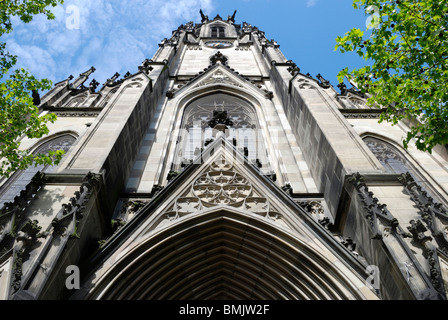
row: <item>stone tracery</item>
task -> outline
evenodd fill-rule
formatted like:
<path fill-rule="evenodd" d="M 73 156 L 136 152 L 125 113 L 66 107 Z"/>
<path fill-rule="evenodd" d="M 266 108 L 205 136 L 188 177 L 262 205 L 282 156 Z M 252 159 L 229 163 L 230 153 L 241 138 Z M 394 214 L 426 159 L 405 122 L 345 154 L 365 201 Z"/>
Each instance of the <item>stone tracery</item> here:
<path fill-rule="evenodd" d="M 172 220 L 213 207 L 222 205 L 229 206 L 257 214 L 274 221 L 282 218 L 282 216 L 271 202 L 254 188 L 250 181 L 238 172 L 232 164 L 219 160 L 212 163 L 205 172 L 196 179 L 192 184 L 189 190 L 175 200 L 174 204 L 170 206 L 166 214 L 167 220 Z"/>
<path fill-rule="evenodd" d="M 198 154 L 207 147 L 209 143 L 224 133 L 225 138 L 233 142 L 234 146 L 238 148 L 243 153 L 247 149 L 247 157 L 252 161 L 259 159 L 259 162 L 263 164 L 263 169 L 268 169 L 268 164 L 266 151 L 259 127 L 259 121 L 254 107 L 244 100 L 232 95 L 217 93 L 197 99 L 186 107 L 183 117 L 173 170 L 177 171 L 186 164 L 191 163 Z"/>

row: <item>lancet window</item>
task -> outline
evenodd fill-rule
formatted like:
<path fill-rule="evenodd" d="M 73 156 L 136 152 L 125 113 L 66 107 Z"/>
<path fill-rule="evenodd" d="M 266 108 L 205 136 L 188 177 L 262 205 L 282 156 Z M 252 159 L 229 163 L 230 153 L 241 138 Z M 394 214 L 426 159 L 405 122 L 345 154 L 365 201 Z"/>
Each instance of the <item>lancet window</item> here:
<path fill-rule="evenodd" d="M 53 172 L 57 166 L 41 165 L 36 166 L 32 165 L 26 169 L 15 172 L 5 183 L 0 189 L 0 210 L 6 202 L 13 202 L 15 197 L 21 193 L 26 187 L 37 172 Z M 44 143 L 33 152 L 34 154 L 45 153 L 52 151 L 63 150 L 67 152 L 76 140 L 72 135 L 65 134 Z"/>
<path fill-rule="evenodd" d="M 217 93 L 200 98 L 194 101 L 187 106 L 184 112 L 176 153 L 176 159 L 174 166 L 176 171 L 193 161 L 207 146 L 218 138 L 222 137 L 230 142 L 252 162 L 260 168 L 267 169 L 268 165 L 266 150 L 255 109 L 251 104 L 244 100 L 230 94 Z"/>
<path fill-rule="evenodd" d="M 368 137 L 364 139 L 364 141 L 375 156 L 387 171 L 388 173 L 397 174 L 409 173 L 419 186 L 420 186 L 431 195 L 434 199 L 439 200 L 437 193 L 426 178 L 420 173 L 419 169 L 407 160 L 401 152 L 390 144 L 374 137 Z"/>

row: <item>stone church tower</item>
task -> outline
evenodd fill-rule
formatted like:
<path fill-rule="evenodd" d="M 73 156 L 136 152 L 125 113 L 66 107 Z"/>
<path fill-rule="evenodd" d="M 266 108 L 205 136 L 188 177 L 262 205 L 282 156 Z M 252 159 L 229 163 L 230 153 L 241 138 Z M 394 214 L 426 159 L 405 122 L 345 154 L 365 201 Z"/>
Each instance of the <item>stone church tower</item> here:
<path fill-rule="evenodd" d="M 356 89 L 340 85 L 336 89 L 321 75 L 303 74 L 294 62 L 285 58 L 276 42 L 267 38 L 264 32 L 246 22 L 237 24 L 234 16 L 209 18 L 201 11 L 201 21 L 185 23 L 161 42 L 153 58 L 144 60 L 135 73 L 115 74 L 101 86 L 93 77 L 95 68 L 55 84 L 54 88 L 40 98 L 41 113 L 57 113 L 58 121 L 50 126 L 51 133 L 41 140 L 23 140 L 22 147 L 42 152 L 64 148 L 66 155 L 57 167 L 32 167 L 0 182 L 0 299 L 187 299 L 192 300 L 215 299 L 274 300 L 293 299 L 446 299 L 448 287 L 448 155 L 446 146 L 440 146 L 431 154 L 401 147 L 401 140 L 412 123 L 401 123 L 395 126 L 378 122 L 380 109 L 367 109 L 365 97 Z"/>

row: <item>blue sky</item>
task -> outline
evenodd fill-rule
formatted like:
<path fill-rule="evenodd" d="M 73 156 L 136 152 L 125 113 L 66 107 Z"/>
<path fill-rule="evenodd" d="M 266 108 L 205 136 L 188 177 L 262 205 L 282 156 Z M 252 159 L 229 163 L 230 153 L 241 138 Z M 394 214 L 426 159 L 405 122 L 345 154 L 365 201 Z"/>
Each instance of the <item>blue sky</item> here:
<path fill-rule="evenodd" d="M 313 76 L 320 73 L 336 87 L 338 71 L 347 66 L 351 69 L 361 67 L 365 62 L 352 53 L 342 54 L 334 50 L 336 37 L 341 36 L 352 28 L 357 27 L 364 30 L 367 17 L 363 10 L 355 10 L 352 6 L 352 0 L 167 0 L 66 0 L 64 4 L 52 9 L 56 16 L 56 20 L 48 21 L 44 16 L 36 16 L 31 23 L 24 24 L 14 19 L 14 31 L 0 39 L 7 42 L 7 48 L 19 58 L 17 66 L 26 68 L 37 77 L 49 79 L 54 82 L 64 80 L 71 74 L 75 76 L 93 66 L 97 69 L 91 77 L 103 83 L 117 71 L 122 75 L 128 71 L 135 73 L 142 60 L 152 57 L 162 39 L 171 36 L 171 32 L 180 25 L 190 21 L 200 22 L 199 8 L 212 19 L 218 14 L 225 19 L 237 9 L 236 23 L 247 22 L 265 32 L 267 38 L 276 40 L 287 59 L 293 60 L 301 69 L 303 73 L 309 73 Z"/>

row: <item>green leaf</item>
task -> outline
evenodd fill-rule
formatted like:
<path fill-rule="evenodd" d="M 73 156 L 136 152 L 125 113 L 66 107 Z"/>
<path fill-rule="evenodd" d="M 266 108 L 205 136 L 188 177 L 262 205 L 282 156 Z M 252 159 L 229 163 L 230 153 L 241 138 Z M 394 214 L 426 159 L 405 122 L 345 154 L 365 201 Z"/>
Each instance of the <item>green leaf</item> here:
<path fill-rule="evenodd" d="M 64 151 L 58 151 L 47 154 L 33 154 L 28 150 L 20 149 L 22 137 L 31 138 L 40 138 L 49 132 L 47 124 L 56 120 L 55 114 L 40 115 L 38 107 L 33 104 L 32 91 L 42 91 L 49 90 L 52 85 L 51 81 L 46 79 L 39 80 L 24 69 L 13 69 L 17 62 L 18 57 L 10 54 L 6 49 L 7 43 L 0 42 L 0 89 L 0 157 L 2 161 L 0 165 L 0 176 L 6 177 L 17 170 L 22 170 L 34 164 L 54 164 L 59 163 Z M 49 19 L 53 19 L 54 15 L 46 8 L 50 5 L 54 7 L 58 4 L 62 4 L 63 0 L 27 1 L 3 0 L 0 3 L 0 36 L 13 31 L 12 17 L 16 16 L 25 22 L 30 22 L 35 14 L 44 14 Z"/>
<path fill-rule="evenodd" d="M 380 105 L 387 106 L 394 103 L 399 103 L 400 108 L 387 108 L 378 121 L 387 121 L 394 125 L 405 119 L 413 119 L 415 124 L 403 140 L 403 145 L 406 149 L 412 141 L 419 150 L 430 152 L 437 144 L 446 144 L 448 140 L 448 109 L 446 105 L 448 98 L 448 37 L 447 25 L 448 1 L 419 0 L 418 2 L 410 0 L 393 1 L 371 0 L 354 0 L 352 6 L 366 11 L 369 6 L 374 5 L 380 8 L 378 26 L 371 33 L 367 39 L 362 38 L 368 34 L 355 28 L 346 33 L 343 37 L 337 36 L 335 50 L 342 52 L 356 52 L 359 56 L 373 64 L 348 72 L 347 67 L 338 74 L 338 81 L 345 76 L 353 78 L 364 92 L 369 92 L 370 96 L 368 106 Z"/>

